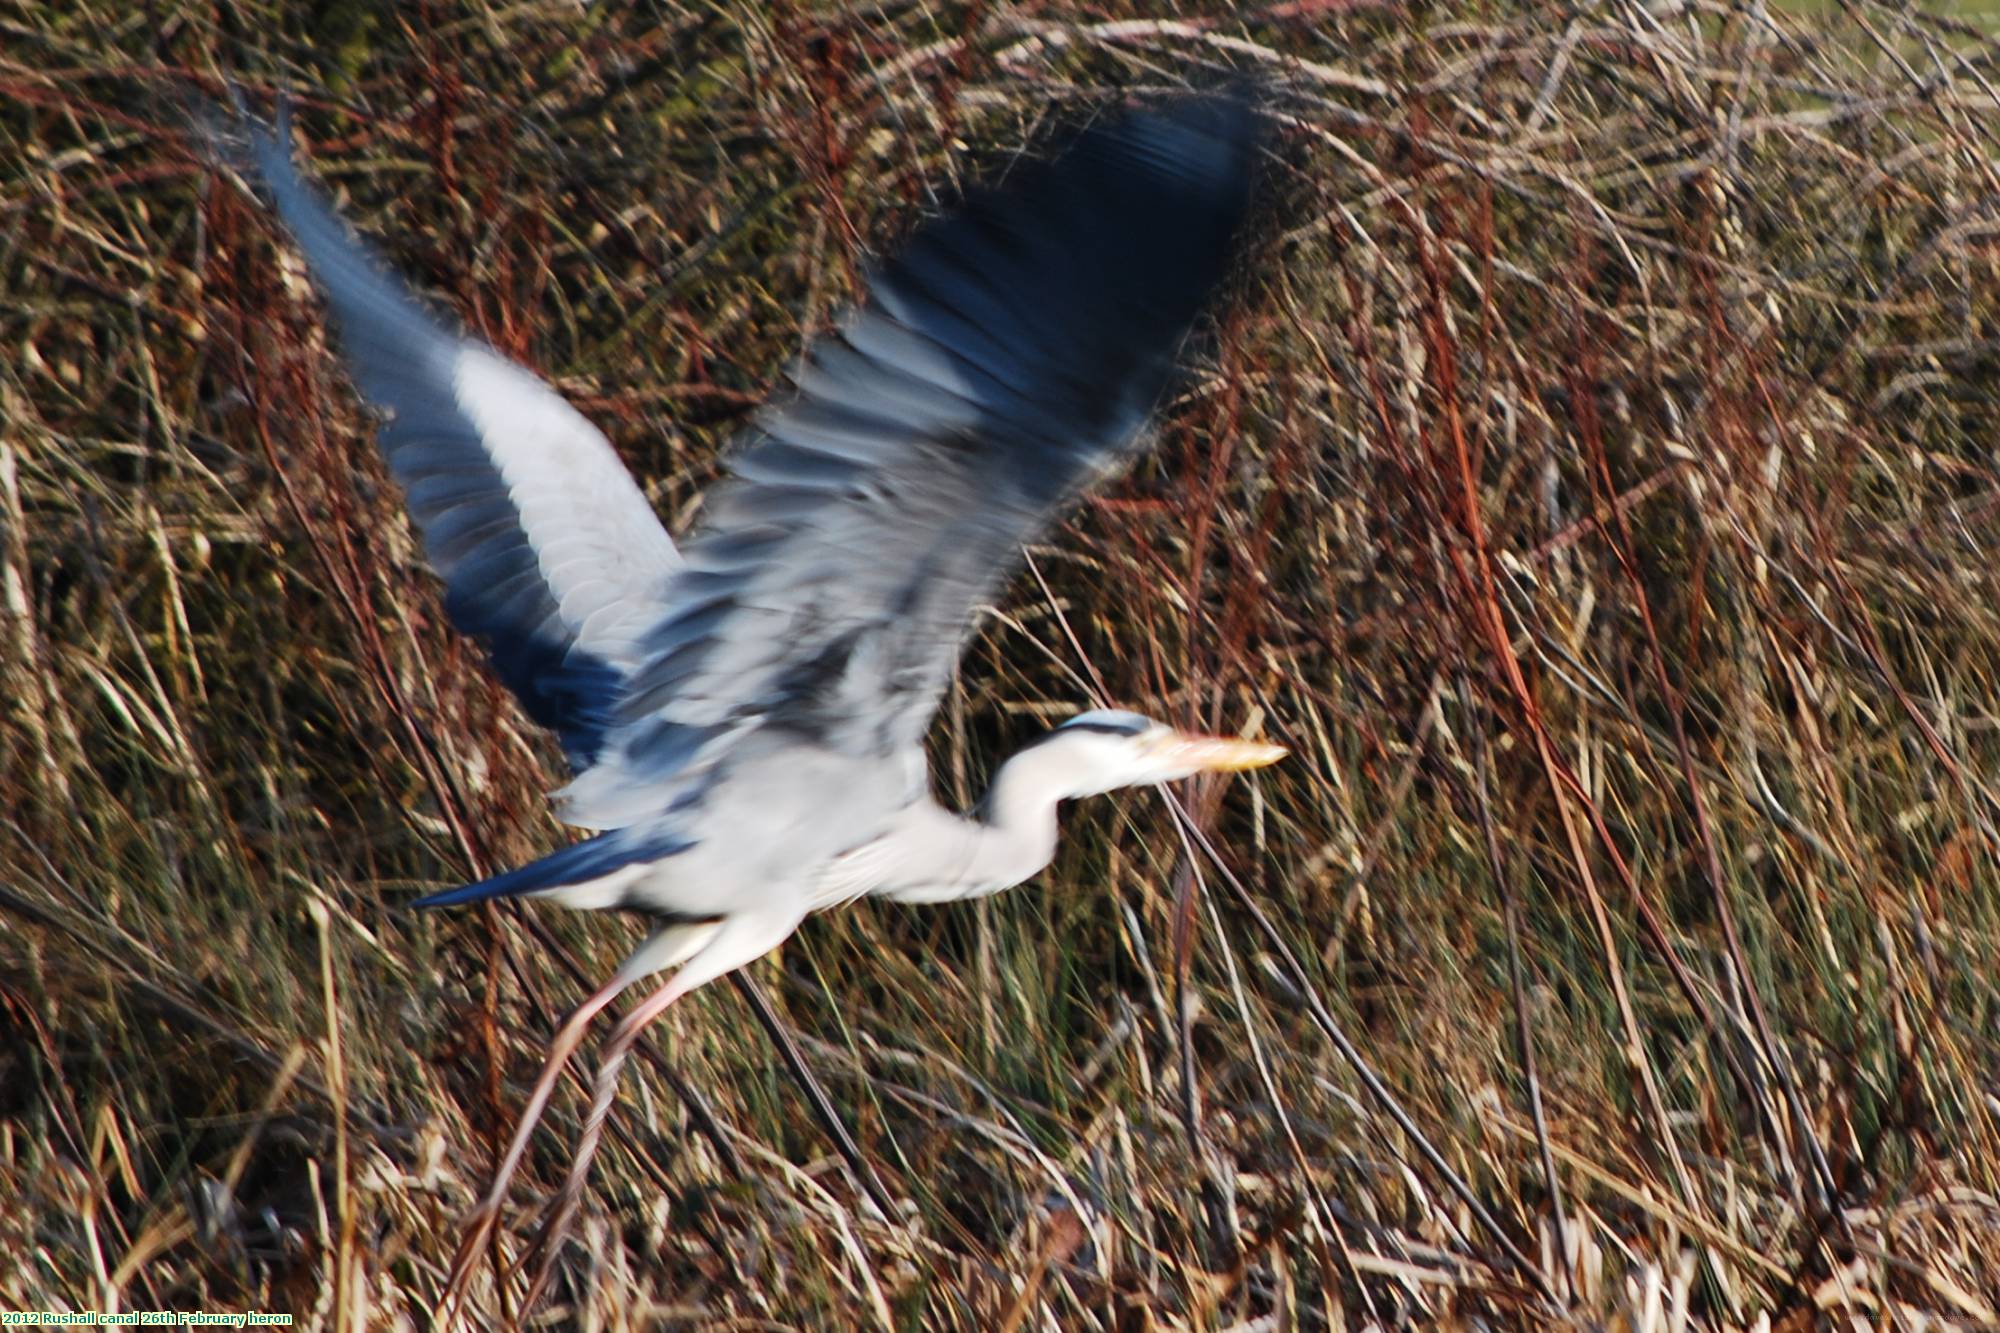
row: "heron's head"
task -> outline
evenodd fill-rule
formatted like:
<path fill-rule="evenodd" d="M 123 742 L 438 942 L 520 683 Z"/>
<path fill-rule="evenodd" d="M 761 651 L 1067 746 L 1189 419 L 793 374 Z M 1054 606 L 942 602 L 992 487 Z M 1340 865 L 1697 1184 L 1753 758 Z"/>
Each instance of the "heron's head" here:
<path fill-rule="evenodd" d="M 1288 752 L 1282 747 L 1259 741 L 1185 733 L 1143 715 L 1116 710 L 1092 710 L 1067 720 L 1036 744 L 1046 776 L 1069 797 L 1094 795 L 1120 788 L 1166 782 L 1210 771 L 1239 771 L 1271 765 Z"/>

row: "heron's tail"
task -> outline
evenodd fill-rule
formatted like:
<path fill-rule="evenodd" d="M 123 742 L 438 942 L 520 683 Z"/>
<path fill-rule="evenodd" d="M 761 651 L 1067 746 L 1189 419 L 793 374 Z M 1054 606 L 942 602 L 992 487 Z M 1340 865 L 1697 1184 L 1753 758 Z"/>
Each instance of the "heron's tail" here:
<path fill-rule="evenodd" d="M 616 907 L 622 899 L 624 888 L 650 865 L 687 849 L 691 844 L 685 837 L 660 833 L 642 834 L 628 828 L 610 831 L 570 845 L 520 867 L 468 885 L 419 898 L 410 905 L 420 908 L 456 906 L 491 899 L 566 890 L 601 889 L 601 893 L 572 893 L 565 896 L 565 905 L 582 908 Z"/>

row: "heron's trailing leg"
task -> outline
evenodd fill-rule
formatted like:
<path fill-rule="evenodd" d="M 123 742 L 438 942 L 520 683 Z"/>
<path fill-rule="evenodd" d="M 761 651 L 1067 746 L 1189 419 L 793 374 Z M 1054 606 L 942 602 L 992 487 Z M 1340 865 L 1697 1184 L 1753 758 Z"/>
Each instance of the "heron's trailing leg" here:
<path fill-rule="evenodd" d="M 478 1258 L 493 1233 L 508 1186 L 562 1071 L 578 1045 L 591 1020 L 626 988 L 652 973 L 678 965 L 700 950 L 720 929 L 715 922 L 667 925 L 656 930 L 626 961 L 612 978 L 578 1005 L 551 1040 L 548 1057 L 520 1117 L 513 1138 L 494 1175 L 487 1194 L 467 1222 L 439 1308 L 441 1322 L 446 1322 L 462 1297 Z"/>
<path fill-rule="evenodd" d="M 695 989 L 763 956 L 795 931 L 803 916 L 788 911 L 773 915 L 740 917 L 727 919 L 672 978 L 619 1022 L 609 1038 L 596 1078 L 592 1105 L 567 1179 L 559 1195 L 551 1202 L 548 1219 L 535 1247 L 540 1251 L 524 1308 L 535 1308 L 578 1204 L 616 1092 L 619 1072 L 641 1033 L 679 999 Z"/>

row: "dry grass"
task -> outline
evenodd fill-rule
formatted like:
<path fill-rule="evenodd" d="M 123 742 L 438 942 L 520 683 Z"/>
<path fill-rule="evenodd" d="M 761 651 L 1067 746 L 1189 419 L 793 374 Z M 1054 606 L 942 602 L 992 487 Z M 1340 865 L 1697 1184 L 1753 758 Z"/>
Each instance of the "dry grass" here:
<path fill-rule="evenodd" d="M 191 154 L 187 90 L 292 88 L 313 166 L 358 222 L 476 328 L 548 373 L 602 423 L 678 527 L 750 405 L 851 288 L 857 262 L 1073 102 L 1255 69 L 1278 89 L 1269 226 L 1198 377 L 1168 412 L 1160 454 L 1054 536 L 974 648 L 935 739 L 946 795 L 964 796 L 1012 743 L 1092 696 L 1285 737 L 1295 762 L 1186 802 L 1239 887 L 1145 794 L 1080 807 L 1044 881 L 975 908 L 851 910 L 817 922 L 757 970 L 898 1204 L 893 1219 L 870 1210 L 729 986 L 678 1009 L 624 1097 L 549 1318 L 586 1327 L 1228 1328 L 1992 1326 L 2000 1316 L 2000 472 L 2000 51 L 1974 31 L 1865 2 L 1810 20 L 1706 1 L 1536 9 L 1295 0 L 1238 17 L 942 2 L 852 9 L 499 5 L 38 6 L 0 3 L 0 1133 L 0 1307 L 286 1309 L 315 1329 L 420 1325 L 552 1018 L 617 957 L 628 928 L 529 908 L 414 918 L 400 902 L 552 846 L 553 755 L 447 629 L 301 277 L 256 209 Z M 575 1131 L 576 1091 L 559 1097 L 501 1239 L 518 1256 Z M 518 1296 L 484 1286 L 476 1307 L 498 1323 Z"/>

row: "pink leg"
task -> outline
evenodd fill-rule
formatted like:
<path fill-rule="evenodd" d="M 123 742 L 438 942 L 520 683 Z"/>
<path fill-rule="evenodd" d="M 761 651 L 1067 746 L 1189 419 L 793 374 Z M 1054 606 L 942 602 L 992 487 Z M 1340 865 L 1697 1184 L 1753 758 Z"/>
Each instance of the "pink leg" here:
<path fill-rule="evenodd" d="M 679 999 L 699 987 L 764 955 L 795 931 L 801 917 L 787 913 L 777 917 L 733 917 L 674 977 L 624 1018 L 613 1031 L 597 1075 L 592 1105 L 566 1184 L 551 1205 L 549 1219 L 535 1246 L 540 1254 L 523 1311 L 532 1310 L 537 1303 L 583 1191 L 616 1091 L 619 1072 L 641 1033 Z"/>
<path fill-rule="evenodd" d="M 513 1137 L 485 1197 L 468 1220 L 437 1312 L 440 1327 L 448 1325 L 475 1267 L 496 1226 L 506 1190 L 523 1157 L 532 1132 L 545 1110 L 563 1068 L 578 1046 L 591 1020 L 631 984 L 662 968 L 672 966 L 706 943 L 714 926 L 664 928 L 650 936 L 609 981 L 578 1005 L 551 1040 L 549 1055 L 521 1115 Z"/>

